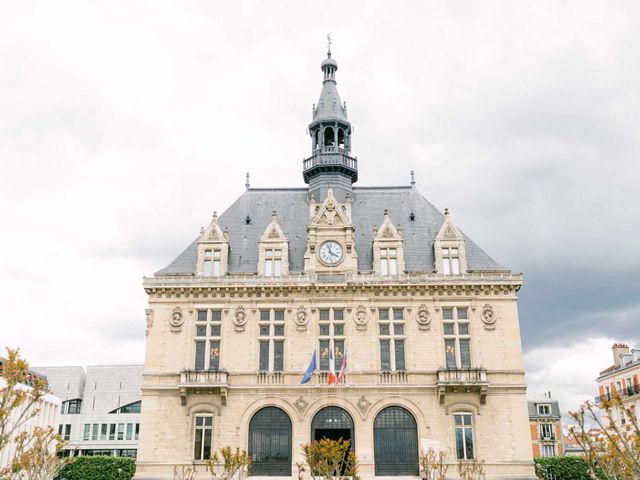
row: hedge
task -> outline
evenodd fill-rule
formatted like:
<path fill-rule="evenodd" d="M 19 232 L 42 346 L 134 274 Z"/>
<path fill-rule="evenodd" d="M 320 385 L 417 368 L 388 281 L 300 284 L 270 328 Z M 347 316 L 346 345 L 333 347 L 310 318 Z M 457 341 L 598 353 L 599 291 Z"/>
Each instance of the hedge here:
<path fill-rule="evenodd" d="M 587 462 L 581 457 L 566 456 L 561 457 L 535 458 L 535 467 L 538 477 L 545 480 L 591 480 Z"/>
<path fill-rule="evenodd" d="M 127 457 L 93 456 L 81 456 L 74 459 L 70 464 L 66 465 L 61 473 L 57 478 L 67 480 L 130 480 L 135 473 L 135 459 Z M 122 469 L 120 475 L 118 472 L 119 467 Z"/>

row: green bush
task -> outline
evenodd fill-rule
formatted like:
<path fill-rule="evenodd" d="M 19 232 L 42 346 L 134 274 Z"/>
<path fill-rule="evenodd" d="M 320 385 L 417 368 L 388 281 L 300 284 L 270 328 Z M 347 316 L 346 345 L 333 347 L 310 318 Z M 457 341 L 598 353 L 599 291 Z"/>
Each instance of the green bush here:
<path fill-rule="evenodd" d="M 583 458 L 567 456 L 568 457 L 559 457 L 535 458 L 535 467 L 537 476 L 541 479 L 546 480 L 591 480 L 587 463 Z"/>
<path fill-rule="evenodd" d="M 126 457 L 94 456 L 83 456 L 76 458 L 64 468 L 58 478 L 68 480 L 130 480 L 135 473 L 135 459 Z M 122 468 L 121 473 L 117 473 L 119 468 Z"/>

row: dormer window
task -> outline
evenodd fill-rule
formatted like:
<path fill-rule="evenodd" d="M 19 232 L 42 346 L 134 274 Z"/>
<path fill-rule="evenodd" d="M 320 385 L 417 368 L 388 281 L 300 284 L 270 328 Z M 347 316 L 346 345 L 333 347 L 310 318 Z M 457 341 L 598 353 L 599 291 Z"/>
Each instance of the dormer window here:
<path fill-rule="evenodd" d="M 214 250 L 205 250 L 204 255 L 204 277 L 219 277 L 221 271 L 220 267 L 221 257 L 221 250 L 216 249 Z"/>
<path fill-rule="evenodd" d="M 397 275 L 398 271 L 397 264 L 397 248 L 380 248 L 380 271 L 382 276 L 393 275 Z"/>
<path fill-rule="evenodd" d="M 445 275 L 460 275 L 460 264 L 459 249 L 452 247 L 450 248 L 442 248 L 442 270 Z"/>
<path fill-rule="evenodd" d="M 265 276 L 282 276 L 282 249 L 265 249 Z"/>
<path fill-rule="evenodd" d="M 541 416 L 550 416 L 551 414 L 551 410 L 550 405 L 546 404 L 541 404 L 537 406 L 538 414 Z"/>

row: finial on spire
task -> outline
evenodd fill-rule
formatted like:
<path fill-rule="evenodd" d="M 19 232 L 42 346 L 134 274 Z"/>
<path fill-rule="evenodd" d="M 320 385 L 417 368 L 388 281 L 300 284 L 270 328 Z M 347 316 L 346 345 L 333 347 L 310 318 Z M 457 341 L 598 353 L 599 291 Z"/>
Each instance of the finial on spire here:
<path fill-rule="evenodd" d="M 414 170 L 411 170 L 410 175 L 411 173 L 411 183 L 412 187 L 415 187 L 415 177 Z"/>
<path fill-rule="evenodd" d="M 450 209 L 446 208 L 444 210 L 444 215 L 447 216 L 449 215 L 449 210 Z"/>
<path fill-rule="evenodd" d="M 326 35 L 327 41 L 327 56 L 330 57 L 331 57 L 331 47 L 332 43 L 330 33 Z"/>
<path fill-rule="evenodd" d="M 245 188 L 248 190 L 250 187 L 250 174 L 248 171 L 246 174 Z"/>

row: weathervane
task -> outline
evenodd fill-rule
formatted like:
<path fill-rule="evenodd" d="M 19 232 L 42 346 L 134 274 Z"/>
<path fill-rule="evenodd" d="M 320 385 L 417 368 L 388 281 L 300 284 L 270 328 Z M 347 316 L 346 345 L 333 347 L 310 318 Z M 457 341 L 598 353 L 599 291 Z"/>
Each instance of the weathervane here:
<path fill-rule="evenodd" d="M 326 39 L 327 37 L 327 44 L 328 54 L 330 57 L 331 53 L 331 47 L 332 43 L 330 34 L 327 34 Z"/>

